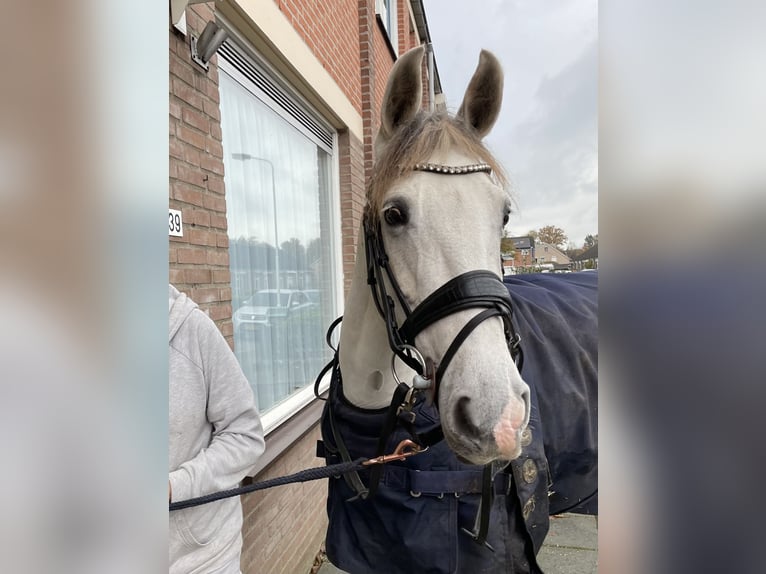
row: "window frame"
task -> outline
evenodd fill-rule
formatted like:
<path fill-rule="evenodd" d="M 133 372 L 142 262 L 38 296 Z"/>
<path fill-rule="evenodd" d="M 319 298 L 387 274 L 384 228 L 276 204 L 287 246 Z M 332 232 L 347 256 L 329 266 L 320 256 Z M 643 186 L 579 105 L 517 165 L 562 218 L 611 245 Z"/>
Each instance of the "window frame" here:
<path fill-rule="evenodd" d="M 378 22 L 383 29 L 390 48 L 395 58 L 399 57 L 398 34 L 398 0 L 376 0 L 375 5 L 375 10 Z"/>
<path fill-rule="evenodd" d="M 225 21 L 221 23 L 230 33 L 228 43 L 237 53 L 273 83 L 273 87 L 286 97 L 305 114 L 331 134 L 333 143 L 330 147 L 297 119 L 274 101 L 272 97 L 262 90 L 220 52 L 218 56 L 219 75 L 224 73 L 296 129 L 330 156 L 331 180 L 327 211 L 331 214 L 331 251 L 334 257 L 335 275 L 334 279 L 336 316 L 343 314 L 344 294 L 342 245 L 342 229 L 340 197 L 338 132 L 300 93 L 297 88 L 291 84 L 261 56 Z M 320 402 L 315 398 L 313 380 L 308 380 L 305 387 L 260 414 L 266 438 L 282 427 L 286 427 L 278 434 L 290 437 L 303 432 L 317 421 L 317 408 L 311 404 Z M 330 373 L 323 377 L 318 388 L 320 395 L 329 389 Z"/>

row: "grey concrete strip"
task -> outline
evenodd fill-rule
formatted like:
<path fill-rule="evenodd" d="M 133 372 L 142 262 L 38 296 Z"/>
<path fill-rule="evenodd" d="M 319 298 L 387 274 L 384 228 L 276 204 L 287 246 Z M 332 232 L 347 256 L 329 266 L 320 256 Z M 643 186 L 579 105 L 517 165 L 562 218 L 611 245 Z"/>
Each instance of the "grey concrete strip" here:
<path fill-rule="evenodd" d="M 598 559 L 598 542 L 597 521 L 595 517 L 569 514 L 551 517 L 550 530 L 538 557 L 539 562 L 541 567 L 546 574 L 596 574 Z M 319 569 L 318 574 L 348 574 L 325 561 Z"/>
<path fill-rule="evenodd" d="M 329 562 L 323 563 L 318 572 L 318 574 L 348 574 L 343 571 L 337 568 Z"/>
<path fill-rule="evenodd" d="M 598 561 L 598 544 L 597 521 L 595 517 L 570 514 L 551 517 L 549 533 L 538 556 L 538 561 L 543 571 L 547 574 L 596 574 Z"/>

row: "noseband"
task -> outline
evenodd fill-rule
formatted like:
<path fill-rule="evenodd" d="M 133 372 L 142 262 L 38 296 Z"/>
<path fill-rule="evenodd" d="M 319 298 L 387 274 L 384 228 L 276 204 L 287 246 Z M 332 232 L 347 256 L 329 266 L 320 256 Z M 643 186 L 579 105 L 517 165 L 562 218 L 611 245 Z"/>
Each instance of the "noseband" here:
<path fill-rule="evenodd" d="M 512 303 L 507 289 L 497 274 L 484 270 L 470 271 L 453 278 L 434 291 L 412 311 L 389 265 L 379 222 L 374 224 L 371 214 L 367 213 L 364 220 L 365 248 L 367 263 L 367 278 L 376 307 L 385 321 L 389 345 L 394 354 L 417 373 L 413 381 L 413 387 L 417 390 L 431 387 L 432 399 L 437 403 L 438 384 L 452 359 L 462 344 L 479 324 L 493 316 L 500 316 L 503 321 L 506 340 L 510 354 L 520 371 L 523 361 L 519 335 L 515 332 L 512 321 Z M 473 308 L 484 309 L 468 321 L 449 346 L 435 372 L 433 363 L 426 359 L 417 351 L 415 340 L 418 334 L 437 321 L 454 313 Z M 415 165 L 413 170 L 448 175 L 459 175 L 482 172 L 491 173 L 491 167 L 485 163 L 460 166 L 449 166 L 428 163 Z M 393 290 L 406 318 L 402 325 L 398 325 L 395 311 L 396 303 L 386 290 L 386 279 Z"/>

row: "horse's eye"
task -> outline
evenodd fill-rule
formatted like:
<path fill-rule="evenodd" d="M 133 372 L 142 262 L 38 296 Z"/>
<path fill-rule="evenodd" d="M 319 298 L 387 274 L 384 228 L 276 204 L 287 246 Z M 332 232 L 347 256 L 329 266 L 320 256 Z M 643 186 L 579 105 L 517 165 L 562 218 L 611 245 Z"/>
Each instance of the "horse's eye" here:
<path fill-rule="evenodd" d="M 383 215 L 385 220 L 388 225 L 393 226 L 400 226 L 406 224 L 408 219 L 407 214 L 405 209 L 399 206 L 391 206 L 385 210 Z"/>
<path fill-rule="evenodd" d="M 503 227 L 504 227 L 508 224 L 509 220 L 509 215 L 510 215 L 508 211 L 507 210 L 504 214 L 503 223 Z"/>

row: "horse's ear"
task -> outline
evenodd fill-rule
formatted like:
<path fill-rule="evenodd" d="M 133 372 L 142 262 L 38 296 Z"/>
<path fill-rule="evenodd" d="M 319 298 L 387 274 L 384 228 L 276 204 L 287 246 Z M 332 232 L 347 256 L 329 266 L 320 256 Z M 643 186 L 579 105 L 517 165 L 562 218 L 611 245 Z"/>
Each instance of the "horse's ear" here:
<path fill-rule="evenodd" d="M 421 108 L 422 100 L 422 74 L 421 70 L 424 48 L 420 46 L 406 52 L 395 63 L 389 76 L 382 105 L 380 129 L 378 135 L 383 143 L 391 137 L 397 127 L 411 120 Z"/>
<path fill-rule="evenodd" d="M 489 133 L 498 117 L 501 107 L 503 91 L 503 72 L 500 63 L 492 53 L 483 49 L 480 54 L 479 63 L 469 84 L 462 103 L 456 115 L 462 121 L 477 134 L 480 139 Z"/>

